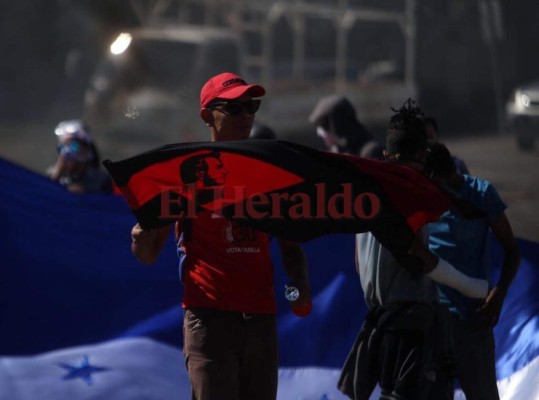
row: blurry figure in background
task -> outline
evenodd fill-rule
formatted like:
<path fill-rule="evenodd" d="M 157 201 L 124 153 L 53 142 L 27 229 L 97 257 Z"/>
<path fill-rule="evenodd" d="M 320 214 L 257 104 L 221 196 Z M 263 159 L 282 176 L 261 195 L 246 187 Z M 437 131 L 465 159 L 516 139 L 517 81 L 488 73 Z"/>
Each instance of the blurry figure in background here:
<path fill-rule="evenodd" d="M 348 99 L 340 95 L 330 95 L 319 100 L 309 117 L 309 121 L 316 127 L 317 135 L 323 139 L 327 148 L 332 152 L 348 154 L 367 158 L 380 159 L 383 157 L 383 146 L 367 130 L 358 120 L 355 109 Z"/>
<path fill-rule="evenodd" d="M 252 128 L 250 134 L 249 139 L 267 139 L 272 140 L 277 139 L 277 137 L 274 131 L 268 126 L 264 124 L 256 123 L 256 121 Z"/>
<path fill-rule="evenodd" d="M 92 193 L 112 193 L 112 183 L 110 178 L 104 171 L 100 169 L 100 159 L 99 154 L 92 137 L 80 120 L 69 120 L 60 122 L 55 129 L 58 142 L 57 146 L 58 156 L 56 164 L 47 170 L 47 175 L 53 180 L 58 182 L 72 192 L 77 194 Z"/>
<path fill-rule="evenodd" d="M 437 121 L 432 117 L 425 117 L 423 120 L 429 141 L 434 142 L 439 142 L 439 133 Z M 451 156 L 456 167 L 457 172 L 462 175 L 465 174 L 469 174 L 469 170 L 467 166 L 463 160 L 455 156 Z"/>
<path fill-rule="evenodd" d="M 449 150 L 442 143 L 434 142 L 429 145 L 426 162 L 431 172 L 431 178 L 440 184 L 448 186 L 455 191 L 463 198 L 473 203 L 487 214 L 483 217 L 466 221 L 455 207 L 443 214 L 437 222 L 428 225 L 430 251 L 449 262 L 459 271 L 472 277 L 488 280 L 490 290 L 485 300 L 473 300 L 444 285 L 437 284 L 440 302 L 448 307 L 451 313 L 451 327 L 454 344 L 457 372 L 457 376 L 467 400 L 494 400 L 499 399 L 496 377 L 495 358 L 495 346 L 493 330 L 498 321 L 507 292 L 517 272 L 520 260 L 520 252 L 505 212 L 506 206 L 494 186 L 489 182 L 479 178 L 458 173 Z M 490 259 L 489 231 L 491 231 L 502 247 L 504 256 L 498 283 L 492 284 L 492 267 Z M 442 375 L 435 386 L 443 391 L 432 399 L 453 399 L 453 394 L 446 395 L 448 383 L 452 393 L 453 387 L 452 378 Z"/>

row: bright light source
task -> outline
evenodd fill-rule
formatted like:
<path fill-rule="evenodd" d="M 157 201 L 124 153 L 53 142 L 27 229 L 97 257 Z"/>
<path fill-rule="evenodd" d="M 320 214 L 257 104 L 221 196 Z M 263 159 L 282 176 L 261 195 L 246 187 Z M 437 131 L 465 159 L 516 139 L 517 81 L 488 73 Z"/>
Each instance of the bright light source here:
<path fill-rule="evenodd" d="M 110 48 L 111 53 L 117 55 L 123 53 L 129 46 L 132 40 L 132 38 L 131 34 L 127 33 L 121 33 L 111 45 Z"/>
<path fill-rule="evenodd" d="M 529 107 L 530 105 L 530 100 L 528 96 L 524 94 L 523 93 L 520 97 L 520 100 L 522 104 L 526 107 Z"/>

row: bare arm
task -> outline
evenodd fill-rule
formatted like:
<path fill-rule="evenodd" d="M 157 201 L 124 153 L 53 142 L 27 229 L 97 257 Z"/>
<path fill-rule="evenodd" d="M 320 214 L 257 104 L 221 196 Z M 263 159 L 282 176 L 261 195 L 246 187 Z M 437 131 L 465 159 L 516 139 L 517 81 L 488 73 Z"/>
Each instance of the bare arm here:
<path fill-rule="evenodd" d="M 131 235 L 132 240 L 131 247 L 132 252 L 140 262 L 148 265 L 154 263 L 157 259 L 170 233 L 172 226 L 170 225 L 165 227 L 147 230 L 142 229 L 138 223 L 132 228 Z"/>
<path fill-rule="evenodd" d="M 474 298 L 479 298 L 483 299 L 487 296 L 488 284 L 486 280 L 469 277 L 456 269 L 446 261 L 437 257 L 428 249 L 422 234 L 418 234 L 413 244 L 410 249 L 410 254 L 415 256 L 421 258 L 425 266 L 424 271 L 431 279 L 438 283 L 451 287 L 466 296 Z"/>
<path fill-rule="evenodd" d="M 512 231 L 511 226 L 504 212 L 503 213 L 490 223 L 490 227 L 496 238 L 499 242 L 504 252 L 504 257 L 500 277 L 495 287 L 491 290 L 479 311 L 483 316 L 486 324 L 493 327 L 497 324 L 502 307 L 508 290 L 517 272 L 520 262 L 520 252 Z"/>
<path fill-rule="evenodd" d="M 439 260 L 428 248 L 426 244 L 426 240 L 422 232 L 417 234 L 413 243 L 409 250 L 410 255 L 418 257 L 423 261 L 424 265 L 424 273 L 429 273 L 434 270 Z"/>
<path fill-rule="evenodd" d="M 291 285 L 296 286 L 300 292 L 300 297 L 295 303 L 300 306 L 308 303 L 311 299 L 307 263 L 305 255 L 302 248 L 299 243 L 294 242 L 282 239 L 277 239 L 280 247 L 284 268 L 291 281 Z"/>
<path fill-rule="evenodd" d="M 496 286 L 502 291 L 507 292 L 517 272 L 520 262 L 520 251 L 512 231 L 512 228 L 504 212 L 493 221 L 490 226 L 495 236 L 501 245 L 504 252 L 504 258 L 500 278 Z"/>

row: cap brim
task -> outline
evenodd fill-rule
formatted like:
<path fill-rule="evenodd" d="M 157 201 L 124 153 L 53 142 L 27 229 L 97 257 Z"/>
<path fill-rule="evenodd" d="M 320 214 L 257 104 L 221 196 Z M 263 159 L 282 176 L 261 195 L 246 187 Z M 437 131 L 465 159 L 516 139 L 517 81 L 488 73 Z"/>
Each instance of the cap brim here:
<path fill-rule="evenodd" d="M 216 97 L 224 99 L 231 100 L 239 98 L 245 94 L 249 94 L 253 97 L 260 97 L 264 96 L 266 91 L 262 86 L 258 85 L 244 85 L 240 86 L 234 87 L 224 92 L 221 93 Z"/>

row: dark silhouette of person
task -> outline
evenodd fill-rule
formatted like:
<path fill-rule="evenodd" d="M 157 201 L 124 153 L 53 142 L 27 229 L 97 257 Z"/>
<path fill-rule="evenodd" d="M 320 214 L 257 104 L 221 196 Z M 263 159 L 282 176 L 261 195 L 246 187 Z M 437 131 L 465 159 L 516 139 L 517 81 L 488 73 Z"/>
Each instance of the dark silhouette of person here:
<path fill-rule="evenodd" d="M 328 149 L 333 152 L 348 154 L 368 158 L 380 159 L 383 158 L 383 147 L 358 119 L 356 111 L 354 107 L 346 97 L 339 95 L 332 95 L 321 98 L 310 115 L 308 120 L 317 128 L 317 135 L 324 139 L 325 144 Z"/>

